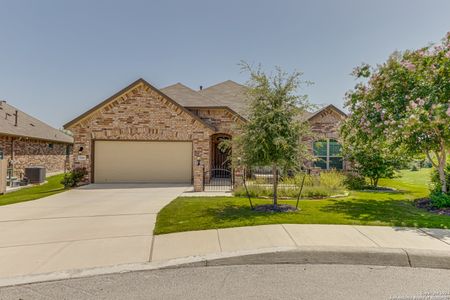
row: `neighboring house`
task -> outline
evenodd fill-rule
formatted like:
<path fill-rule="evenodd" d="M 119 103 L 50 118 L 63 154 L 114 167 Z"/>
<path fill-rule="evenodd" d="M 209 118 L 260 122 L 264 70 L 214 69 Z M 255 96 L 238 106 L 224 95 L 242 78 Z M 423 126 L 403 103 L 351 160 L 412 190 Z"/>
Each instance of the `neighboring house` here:
<path fill-rule="evenodd" d="M 135 82 L 63 126 L 72 132 L 74 137 L 74 166 L 88 168 L 88 181 L 93 182 L 151 182 L 194 183 L 195 187 L 202 182 L 203 174 L 207 179 L 215 177 L 215 170 L 229 168 L 228 153 L 219 149 L 219 143 L 225 139 L 230 139 L 237 134 L 238 123 L 245 122 L 248 110 L 245 98 L 246 87 L 229 80 L 207 88 L 195 91 L 179 83 L 160 89 L 155 88 L 142 78 Z M 322 162 L 310 163 L 322 168 L 343 168 L 342 159 L 335 150 L 340 146 L 337 144 L 339 123 L 346 115 L 332 104 L 318 111 L 301 116 L 302 120 L 310 122 L 313 131 L 317 133 L 318 141 L 308 141 Z M 204 167 L 204 174 L 199 170 L 198 165 Z"/>
<path fill-rule="evenodd" d="M 19 179 L 23 178 L 25 168 L 32 166 L 42 166 L 46 168 L 47 174 L 58 173 L 64 172 L 71 162 L 70 155 L 72 151 L 71 146 L 73 142 L 73 138 L 66 134 L 25 113 L 3 101 L 0 101 L 0 159 L 8 159 L 9 176 Z"/>

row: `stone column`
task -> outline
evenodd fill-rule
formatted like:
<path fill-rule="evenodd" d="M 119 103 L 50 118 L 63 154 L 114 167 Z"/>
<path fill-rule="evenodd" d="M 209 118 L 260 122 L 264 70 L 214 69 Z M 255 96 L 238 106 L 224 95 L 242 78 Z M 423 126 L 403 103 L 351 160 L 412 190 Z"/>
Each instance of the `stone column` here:
<path fill-rule="evenodd" d="M 196 192 L 200 192 L 204 191 L 204 166 L 195 164 L 194 167 L 194 191 Z"/>

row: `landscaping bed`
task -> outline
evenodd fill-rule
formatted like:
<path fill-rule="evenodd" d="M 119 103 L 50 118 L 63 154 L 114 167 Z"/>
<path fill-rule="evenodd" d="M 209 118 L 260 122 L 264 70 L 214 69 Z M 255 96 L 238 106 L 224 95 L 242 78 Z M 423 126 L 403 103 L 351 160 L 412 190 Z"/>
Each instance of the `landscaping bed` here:
<path fill-rule="evenodd" d="M 450 217 L 450 208 L 437 208 L 433 206 L 430 199 L 429 198 L 426 198 L 422 199 L 417 199 L 415 202 L 416 207 L 427 210 L 429 212 L 439 215 L 445 215 Z"/>
<path fill-rule="evenodd" d="M 304 174 L 302 173 L 292 177 L 281 178 L 278 187 L 277 195 L 279 199 L 297 199 L 299 195 L 302 184 L 303 182 L 303 187 L 301 191 L 302 198 L 308 198 L 321 199 L 329 197 L 336 197 L 348 195 L 348 192 L 344 184 L 345 179 L 345 175 L 338 171 L 328 171 L 326 172 L 322 172 L 318 175 L 306 175 L 304 182 L 303 181 Z M 233 192 L 236 197 L 248 197 L 266 199 L 273 197 L 273 186 L 267 182 L 267 178 L 259 178 L 257 177 L 253 180 L 246 180 L 247 189 L 240 187 Z"/>

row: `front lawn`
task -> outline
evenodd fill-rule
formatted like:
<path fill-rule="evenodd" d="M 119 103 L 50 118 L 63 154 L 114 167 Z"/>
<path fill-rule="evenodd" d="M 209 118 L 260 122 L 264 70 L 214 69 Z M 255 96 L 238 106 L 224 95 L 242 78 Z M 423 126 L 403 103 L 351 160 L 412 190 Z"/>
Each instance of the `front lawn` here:
<path fill-rule="evenodd" d="M 366 191 L 352 191 L 347 197 L 331 199 L 315 200 L 300 200 L 300 211 L 288 213 L 265 213 L 251 211 L 247 198 L 229 197 L 179 197 L 166 206 L 158 215 L 154 233 L 158 234 L 185 231 L 257 225 L 286 223 L 319 224 L 349 224 L 420 227 L 437 228 L 450 228 L 450 217 L 446 216 L 433 214 L 415 207 L 413 203 L 414 199 L 422 198 L 428 196 L 428 187 L 431 169 L 422 169 L 418 172 L 402 171 L 400 178 L 380 180 L 380 186 L 394 187 L 398 191 L 378 191 L 374 192 Z M 270 200 L 253 200 L 257 204 L 270 203 Z M 289 203 L 295 205 L 295 201 L 285 200 L 279 203 Z"/>
<path fill-rule="evenodd" d="M 63 174 L 52 176 L 47 178 L 47 183 L 44 184 L 22 189 L 14 192 L 8 193 L 4 195 L 0 195 L 0 206 L 33 200 L 34 200 L 52 195 L 64 191 L 64 186 L 60 182 L 65 174 Z"/>

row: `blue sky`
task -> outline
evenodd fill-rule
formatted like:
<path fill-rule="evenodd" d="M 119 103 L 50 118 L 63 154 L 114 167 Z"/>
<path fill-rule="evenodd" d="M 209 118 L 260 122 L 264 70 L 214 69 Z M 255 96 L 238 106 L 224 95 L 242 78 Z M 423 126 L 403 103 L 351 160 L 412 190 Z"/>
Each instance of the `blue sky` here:
<path fill-rule="evenodd" d="M 344 93 L 356 84 L 349 74 L 354 66 L 364 62 L 372 64 L 383 62 L 392 51 L 420 47 L 440 40 L 450 28 L 450 0 L 389 0 L 269 1 L 221 0 L 163 1 L 43 0 L 0 0 L 0 98 L 54 126 L 59 127 L 140 77 L 161 88 L 179 81 L 196 90 L 200 85 L 207 86 L 229 79 L 244 83 L 247 77 L 236 64 L 242 59 L 250 63 L 261 63 L 268 71 L 277 65 L 288 71 L 297 70 L 304 72 L 304 79 L 314 81 L 314 85 L 302 91 L 310 96 L 311 102 L 319 104 L 330 103 L 342 107 Z"/>

